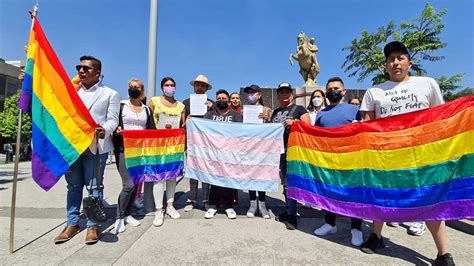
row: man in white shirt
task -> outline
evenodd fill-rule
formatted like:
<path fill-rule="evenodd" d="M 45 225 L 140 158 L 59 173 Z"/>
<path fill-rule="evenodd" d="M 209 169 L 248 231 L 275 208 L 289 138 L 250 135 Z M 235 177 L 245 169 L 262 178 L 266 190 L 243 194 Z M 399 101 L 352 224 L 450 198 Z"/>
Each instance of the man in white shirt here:
<path fill-rule="evenodd" d="M 71 239 L 80 229 L 78 224 L 81 204 L 83 187 L 88 186 L 90 195 L 102 199 L 103 195 L 101 186 L 97 186 L 96 179 L 102 180 L 105 166 L 108 154 L 113 148 L 111 133 L 117 128 L 120 99 L 117 92 L 103 85 L 100 80 L 101 74 L 101 61 L 94 57 L 90 56 L 82 56 L 80 59 L 80 64 L 76 66 L 80 80 L 80 85 L 77 92 L 79 96 L 95 121 L 99 125 L 96 129 L 99 138 L 97 146 L 95 139 L 91 145 L 71 166 L 65 175 L 67 183 L 68 194 L 67 195 L 67 225 L 61 233 L 53 240 L 57 244 L 62 243 Z M 99 240 L 100 233 L 96 224 L 88 219 L 87 224 L 86 244 L 94 244 Z M 96 156 L 99 156 L 99 172 L 96 174 Z"/>
<path fill-rule="evenodd" d="M 360 109 L 363 113 L 363 120 L 368 120 L 402 114 L 433 107 L 444 103 L 440 89 L 438 85 L 434 79 L 426 77 L 409 77 L 408 72 L 412 65 L 412 62 L 408 50 L 404 44 L 398 41 L 394 41 L 387 44 L 384 49 L 384 53 L 386 58 L 386 70 L 389 75 L 389 80 L 381 84 L 376 85 L 368 90 L 363 99 Z M 447 240 L 445 232 L 445 225 L 444 221 L 430 221 L 425 223 L 432 235 L 438 250 L 437 258 L 435 260 L 435 265 L 454 265 L 454 260 L 448 250 Z M 382 236 L 383 223 L 374 221 L 373 228 L 373 232 L 362 246 L 362 251 L 371 254 L 377 249 L 385 247 Z"/>

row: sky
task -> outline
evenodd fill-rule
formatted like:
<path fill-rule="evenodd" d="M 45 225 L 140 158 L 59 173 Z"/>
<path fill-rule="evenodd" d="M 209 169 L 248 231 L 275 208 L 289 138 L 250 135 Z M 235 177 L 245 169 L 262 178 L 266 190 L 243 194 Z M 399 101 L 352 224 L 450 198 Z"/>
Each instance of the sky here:
<path fill-rule="evenodd" d="M 207 94 L 213 99 L 218 88 L 232 92 L 251 84 L 257 84 L 263 87 L 275 87 L 284 80 L 296 87 L 304 85 L 297 62 L 291 67 L 288 59 L 290 54 L 295 52 L 298 32 L 303 31 L 309 37 L 314 37 L 319 50 L 317 57 L 321 69 L 317 84 L 324 86 L 329 77 L 340 76 L 348 88 L 369 88 L 371 84 L 370 77 L 359 83 L 356 77 L 348 77 L 341 67 L 348 52 L 341 49 L 347 46 L 365 30 L 372 32 L 392 20 L 397 24 L 420 16 L 425 4 L 430 3 L 437 11 L 448 9 L 443 19 L 445 27 L 440 37 L 449 45 L 434 54 L 446 56 L 443 61 L 422 63 L 431 77 L 450 76 L 464 72 L 464 77 L 460 85 L 464 87 L 474 87 L 474 1 L 469 0 L 447 1 L 438 0 L 429 2 L 414 0 L 385 1 L 379 0 L 166 0 L 160 0 L 158 11 L 157 60 L 156 95 L 163 95 L 159 86 L 162 77 L 172 76 L 177 84 L 176 99 L 185 100 L 193 90 L 189 83 L 199 74 L 205 74 L 214 88 Z M 119 92 L 122 98 L 127 98 L 127 81 L 132 78 L 138 78 L 144 81 L 147 89 L 148 44 L 150 5 L 149 0 L 39 0 L 39 12 L 38 17 L 48 39 L 70 77 L 76 74 L 75 68 L 81 55 L 92 55 L 102 60 L 103 83 Z M 27 44 L 31 21 L 27 13 L 37 0 L 0 0 L 0 58 L 7 60 L 24 60 L 26 56 L 23 47 Z"/>

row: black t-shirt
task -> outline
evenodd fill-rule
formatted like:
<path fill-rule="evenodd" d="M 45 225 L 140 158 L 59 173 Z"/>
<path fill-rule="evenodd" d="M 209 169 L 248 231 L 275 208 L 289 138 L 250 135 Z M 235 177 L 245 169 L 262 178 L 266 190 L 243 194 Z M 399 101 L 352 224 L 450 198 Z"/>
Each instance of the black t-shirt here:
<path fill-rule="evenodd" d="M 183 103 L 185 107 L 185 118 L 187 118 L 189 116 L 190 112 L 190 98 L 183 100 Z M 208 99 L 212 104 L 212 106 L 210 110 L 207 111 L 215 110 L 216 109 L 216 105 L 215 102 L 209 99 Z M 203 117 L 201 116 L 195 116 L 198 117 Z"/>
<path fill-rule="evenodd" d="M 228 122 L 243 122 L 243 118 L 242 114 L 233 110 L 231 110 L 225 114 L 224 115 L 220 115 L 217 110 L 210 110 L 212 111 L 208 111 L 204 116 L 205 119 L 210 119 L 215 121 Z"/>
<path fill-rule="evenodd" d="M 272 114 L 271 121 L 273 123 L 281 123 L 286 119 L 301 119 L 301 116 L 307 113 L 307 110 L 302 106 L 293 104 L 286 107 L 280 107 L 274 110 Z M 288 140 L 290 132 L 290 126 L 286 126 L 288 127 L 285 127 L 284 135 L 284 139 L 285 149 L 287 146 Z"/>

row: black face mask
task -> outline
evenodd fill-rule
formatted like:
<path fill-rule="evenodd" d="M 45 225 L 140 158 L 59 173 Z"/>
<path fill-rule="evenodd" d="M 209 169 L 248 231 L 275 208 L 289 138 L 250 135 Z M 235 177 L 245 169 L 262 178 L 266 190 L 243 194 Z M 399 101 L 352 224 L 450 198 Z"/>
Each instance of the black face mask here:
<path fill-rule="evenodd" d="M 339 102 L 342 98 L 343 97 L 342 92 L 341 90 L 331 90 L 327 92 L 326 91 L 326 96 L 330 102 L 335 103 L 335 102 Z"/>
<path fill-rule="evenodd" d="M 136 99 L 140 97 L 141 95 L 141 91 L 140 89 L 132 88 L 128 90 L 128 95 L 129 93 L 130 98 Z"/>
<path fill-rule="evenodd" d="M 228 108 L 228 102 L 222 101 L 218 101 L 217 100 L 216 105 L 219 110 L 224 110 Z"/>

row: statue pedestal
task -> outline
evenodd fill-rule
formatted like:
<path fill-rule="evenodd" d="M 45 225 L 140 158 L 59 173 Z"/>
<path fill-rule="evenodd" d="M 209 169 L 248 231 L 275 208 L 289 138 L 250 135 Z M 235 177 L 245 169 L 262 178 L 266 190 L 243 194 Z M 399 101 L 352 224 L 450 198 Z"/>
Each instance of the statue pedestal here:
<path fill-rule="evenodd" d="M 317 86 L 303 86 L 295 90 L 296 93 L 295 102 L 297 105 L 301 105 L 305 107 L 305 108 L 308 106 L 312 92 L 317 89 L 321 89 L 324 91 L 325 89 L 326 88 L 322 87 L 315 85 Z"/>

